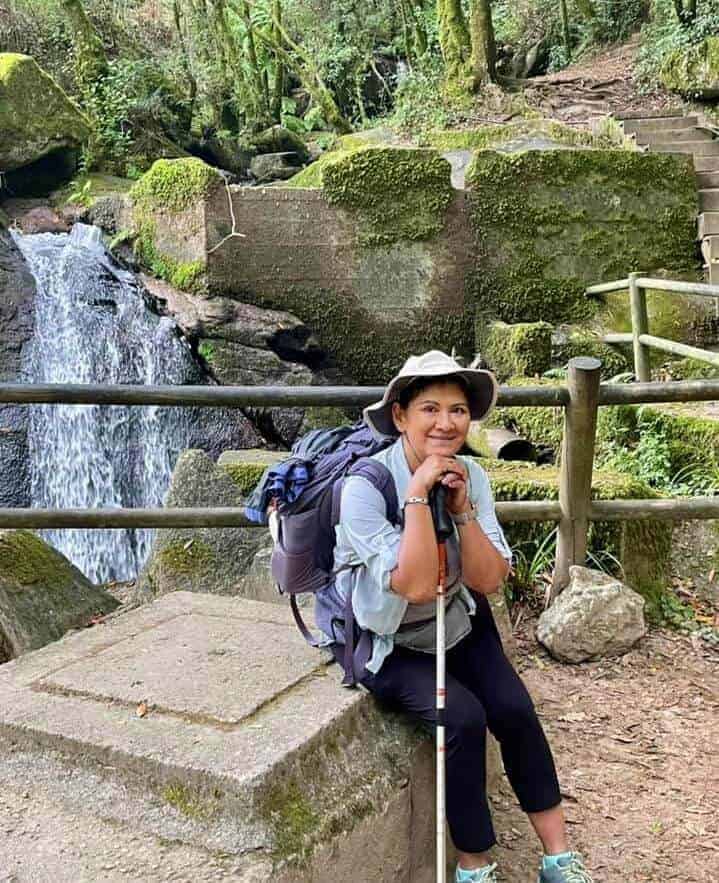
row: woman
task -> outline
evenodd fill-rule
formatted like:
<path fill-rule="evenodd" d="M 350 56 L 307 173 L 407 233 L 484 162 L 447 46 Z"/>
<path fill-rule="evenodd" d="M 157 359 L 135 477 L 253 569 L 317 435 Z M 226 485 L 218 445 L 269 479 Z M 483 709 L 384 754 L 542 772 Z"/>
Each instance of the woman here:
<path fill-rule="evenodd" d="M 438 552 L 427 495 L 438 482 L 447 488 L 447 508 L 457 528 L 447 543 L 448 566 L 446 612 L 447 658 L 446 762 L 447 776 L 447 819 L 459 857 L 455 881 L 497 882 L 489 851 L 495 841 L 485 788 L 485 741 L 488 727 L 500 743 L 506 773 L 544 848 L 538 883 L 593 883 L 578 854 L 569 850 L 558 783 L 551 753 L 527 691 L 504 654 L 486 597 L 499 590 L 509 571 L 511 554 L 497 521 L 487 475 L 474 461 L 457 456 L 466 439 L 471 420 L 485 418 L 495 403 L 496 384 L 490 372 L 463 368 L 446 354 L 434 351 L 409 359 L 388 386 L 382 400 L 364 411 L 365 420 L 377 435 L 398 437 L 396 442 L 375 456 L 391 473 L 403 511 L 402 528 L 387 521 L 385 498 L 368 480 L 356 475 L 344 480 L 335 554 L 336 590 L 345 598 L 350 591 L 357 624 L 372 633 L 372 652 L 360 683 L 380 699 L 393 704 L 432 725 L 435 721 L 435 616 Z M 338 660 L 342 661 L 343 647 L 333 645 Z"/>

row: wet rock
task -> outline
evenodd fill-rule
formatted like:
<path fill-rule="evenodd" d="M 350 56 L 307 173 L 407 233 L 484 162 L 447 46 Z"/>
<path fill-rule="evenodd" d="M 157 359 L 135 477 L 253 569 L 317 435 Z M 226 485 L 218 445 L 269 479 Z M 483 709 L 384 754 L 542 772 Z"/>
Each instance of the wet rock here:
<path fill-rule="evenodd" d="M 93 616 L 109 613 L 119 606 L 119 602 L 101 589 L 95 586 L 66 558 L 31 531 L 19 530 L 1 530 L 0 535 L 0 663 L 16 657 L 27 651 L 39 648 L 59 638 L 69 629 L 87 626 Z"/>
<path fill-rule="evenodd" d="M 296 154 L 300 165 L 308 160 L 309 156 L 306 144 L 300 136 L 284 127 L 275 124 L 252 138 L 253 144 L 258 154 L 273 154 L 289 152 Z"/>
<path fill-rule="evenodd" d="M 33 335 L 34 314 L 35 282 L 23 258 L 9 233 L 0 229 L 0 379 L 4 382 L 18 382 L 22 380 L 22 351 Z M 0 405 L 0 473 L 3 477 L 0 483 L 0 507 L 30 506 L 30 484 L 27 441 L 28 415 L 27 408 L 13 405 Z"/>
<path fill-rule="evenodd" d="M 537 638 L 557 660 L 570 663 L 577 663 L 596 658 L 621 655 L 629 650 L 646 632 L 644 613 L 645 602 L 643 597 L 615 578 L 601 572 L 573 565 L 570 569 L 570 582 L 551 607 L 542 614 L 537 624 Z"/>
<path fill-rule="evenodd" d="M 44 205 L 32 207 L 15 218 L 15 222 L 24 234 L 55 233 L 67 232 L 70 227 L 66 219 L 56 212 L 49 206 Z"/>

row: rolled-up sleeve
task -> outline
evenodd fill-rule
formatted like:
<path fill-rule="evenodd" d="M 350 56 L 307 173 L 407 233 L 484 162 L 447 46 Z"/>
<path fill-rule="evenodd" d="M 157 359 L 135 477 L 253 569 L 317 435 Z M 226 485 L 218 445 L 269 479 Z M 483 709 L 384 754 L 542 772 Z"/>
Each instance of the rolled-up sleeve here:
<path fill-rule="evenodd" d="M 470 483 L 470 498 L 476 511 L 476 519 L 491 542 L 504 558 L 511 563 L 512 559 L 512 552 L 507 542 L 496 515 L 493 495 L 487 474 L 475 461 L 466 459 Z"/>
<path fill-rule="evenodd" d="M 391 573 L 397 566 L 401 536 L 400 528 L 387 521 L 385 501 L 381 493 L 368 481 L 360 476 L 353 476 L 345 480 L 341 498 L 340 521 L 336 529 L 337 539 L 335 561 L 338 568 L 351 568 L 351 572 L 338 574 L 351 580 L 354 612 L 359 625 L 381 635 L 395 633 L 407 610 L 407 601 L 391 590 Z M 338 585 L 344 584 L 345 579 L 338 579 Z"/>

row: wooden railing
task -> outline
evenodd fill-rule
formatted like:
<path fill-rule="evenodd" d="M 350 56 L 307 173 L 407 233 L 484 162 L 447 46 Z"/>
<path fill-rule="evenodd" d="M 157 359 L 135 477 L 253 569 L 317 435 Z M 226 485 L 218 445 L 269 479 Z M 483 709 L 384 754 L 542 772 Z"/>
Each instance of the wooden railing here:
<path fill-rule="evenodd" d="M 666 383 L 600 384 L 600 361 L 583 356 L 569 361 L 567 386 L 500 387 L 498 405 L 505 406 L 564 407 L 564 429 L 558 501 L 502 501 L 495 504 L 500 521 L 554 521 L 558 523 L 557 555 L 554 578 L 554 593 L 567 583 L 570 565 L 585 563 L 589 522 L 646 519 L 678 520 L 719 518 L 719 497 L 592 501 L 591 488 L 598 407 L 608 405 L 719 400 L 719 380 Z M 255 407 L 325 405 L 360 407 L 382 398 L 382 387 L 277 387 L 113 386 L 50 384 L 0 384 L 0 404 L 75 404 L 152 406 Z M 255 527 L 240 507 L 215 508 L 113 509 L 68 509 L 0 508 L 0 528 L 92 528 Z"/>
<path fill-rule="evenodd" d="M 715 310 L 719 318 L 719 285 L 714 285 L 663 279 L 647 278 L 638 273 L 630 273 L 628 278 L 589 287 L 586 291 L 587 296 L 593 296 L 620 291 L 628 290 L 630 299 L 632 332 L 607 334 L 602 339 L 607 343 L 632 343 L 634 358 L 634 374 L 638 381 L 642 382 L 651 380 L 649 350 L 653 348 L 676 355 L 696 359 L 719 367 L 719 353 L 688 345 L 650 334 L 646 298 L 647 290 L 712 298 L 715 303 Z"/>

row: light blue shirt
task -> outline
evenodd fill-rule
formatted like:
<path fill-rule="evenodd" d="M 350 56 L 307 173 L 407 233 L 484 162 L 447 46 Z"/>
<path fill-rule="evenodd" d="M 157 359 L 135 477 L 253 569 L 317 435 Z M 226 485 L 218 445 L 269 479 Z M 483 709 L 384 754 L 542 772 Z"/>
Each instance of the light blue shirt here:
<path fill-rule="evenodd" d="M 387 520 L 385 502 L 381 493 L 366 479 L 357 475 L 345 479 L 341 497 L 340 521 L 336 528 L 335 569 L 337 590 L 344 599 L 351 590 L 354 614 L 359 626 L 373 632 L 373 653 L 366 668 L 376 674 L 394 647 L 394 636 L 405 617 L 410 603 L 391 589 L 391 573 L 397 566 L 402 529 Z M 466 457 L 457 457 L 467 468 L 469 480 L 469 495 L 476 512 L 476 519 L 491 542 L 507 560 L 511 560 L 511 552 L 496 517 L 493 497 L 486 472 L 473 460 Z M 388 469 L 394 480 L 400 507 L 405 499 L 411 476 L 401 439 L 373 457 Z M 476 606 L 471 592 L 463 585 L 460 592 L 471 615 L 475 613 Z M 455 535 L 447 540 L 459 547 L 459 535 L 455 528 Z"/>

